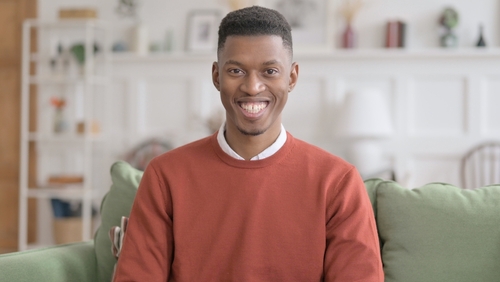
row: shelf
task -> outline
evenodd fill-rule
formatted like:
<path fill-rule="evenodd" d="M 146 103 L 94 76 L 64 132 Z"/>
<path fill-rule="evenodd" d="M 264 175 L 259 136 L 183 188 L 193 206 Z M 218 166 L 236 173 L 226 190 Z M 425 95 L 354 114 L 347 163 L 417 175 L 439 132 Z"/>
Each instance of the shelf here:
<path fill-rule="evenodd" d="M 294 60 L 300 61 L 302 59 L 316 59 L 320 60 L 331 59 L 335 60 L 350 59 L 435 59 L 478 58 L 489 59 L 493 58 L 500 59 L 500 48 L 463 48 L 449 49 L 441 48 L 419 49 L 400 49 L 375 48 L 371 49 L 351 49 L 319 50 L 302 50 L 294 53 Z M 111 61 L 117 63 L 155 62 L 161 63 L 166 62 L 193 62 L 212 61 L 216 60 L 216 51 L 208 53 L 195 53 L 183 52 L 161 53 L 153 53 L 143 56 L 131 52 L 113 53 L 110 57 Z"/>
<path fill-rule="evenodd" d="M 35 20 L 24 21 L 23 30 L 21 104 L 21 146 L 19 221 L 19 249 L 36 248 L 53 244 L 42 236 L 42 244 L 28 244 L 28 220 L 31 215 L 28 211 L 28 199 L 54 199 L 78 200 L 82 202 L 82 240 L 91 240 L 92 214 L 93 201 L 102 198 L 103 194 L 99 187 L 100 179 L 95 176 L 94 165 L 97 153 L 105 159 L 108 133 L 100 130 L 99 122 L 95 113 L 87 108 L 95 106 L 96 101 L 106 103 L 109 99 L 103 97 L 109 90 L 111 83 L 109 52 L 109 26 L 103 21 L 91 19 L 81 20 L 62 20 L 50 22 Z M 91 56 L 81 65 L 73 60 L 52 66 L 50 53 L 31 53 L 32 39 L 42 35 L 37 46 L 42 47 L 51 40 L 42 32 L 47 32 L 61 38 L 70 37 L 92 45 L 95 41 L 103 46 L 98 54 Z M 69 108 L 65 111 L 73 111 L 68 132 L 56 133 L 51 130 L 53 125 L 48 118 L 49 112 L 45 111 L 46 105 L 35 100 L 34 93 L 43 97 L 50 95 L 70 95 L 79 91 L 80 97 L 72 97 L 84 107 L 85 111 L 77 117 L 76 108 Z M 54 183 L 72 180 L 44 175 L 34 175 L 39 179 L 49 179 L 29 187 L 32 160 L 31 155 L 39 156 L 34 161 L 36 165 L 46 165 L 42 171 L 61 174 L 61 170 L 80 170 L 84 180 L 73 180 L 73 183 Z M 30 105 L 36 105 L 35 118 L 41 122 L 39 131 L 30 131 L 32 109 Z M 67 167 L 62 168 L 55 165 L 52 158 L 71 159 Z M 43 225 L 49 218 L 48 210 L 36 215 Z M 84 126 L 88 130 L 80 133 L 81 121 L 85 121 Z M 30 85 L 48 85 L 57 87 L 39 87 L 35 89 Z M 36 150 L 30 150 L 30 142 L 36 142 Z M 95 99 L 98 95 L 103 101 Z M 84 86 L 80 88 L 72 87 L 80 85 Z M 36 74 L 30 75 L 34 69 Z"/>
<path fill-rule="evenodd" d="M 382 48 L 377 49 L 340 49 L 328 52 L 310 52 L 312 53 L 303 52 L 296 55 L 296 59 L 357 59 L 437 59 L 468 59 L 479 59 L 477 58 L 489 59 L 493 58 L 500 59 L 500 48 L 464 48 L 448 49 L 442 48 L 420 49 L 406 49 L 396 48 L 392 49 Z"/>
<path fill-rule="evenodd" d="M 48 55 L 42 55 L 38 53 L 31 53 L 30 56 L 30 61 L 40 63 L 49 63 L 51 59 L 53 59 L 54 58 Z M 95 55 L 94 53 L 93 60 L 95 64 L 97 64 L 106 63 L 106 59 L 107 61 L 109 55 L 104 55 L 101 53 L 96 53 Z"/>
<path fill-rule="evenodd" d="M 34 133 L 28 133 L 28 141 L 47 142 L 83 142 L 87 141 L 96 142 L 100 142 L 104 141 L 103 135 L 94 135 L 86 136 L 83 134 L 78 135 L 69 133 L 63 133 L 59 135 L 49 135 Z"/>
<path fill-rule="evenodd" d="M 29 76 L 29 84 L 59 84 L 57 85 L 66 84 L 71 84 L 86 83 L 96 85 L 105 85 L 110 81 L 107 78 L 99 76 L 92 75 L 87 77 L 83 76 L 77 77 L 55 76 Z"/>
<path fill-rule="evenodd" d="M 108 23 L 104 21 L 96 19 L 67 19 L 55 21 L 44 21 L 35 19 L 25 20 L 25 24 L 33 27 L 48 28 L 80 28 L 88 26 L 88 27 L 98 29 L 104 29 L 104 30 L 108 29 Z"/>
<path fill-rule="evenodd" d="M 65 185 L 58 188 L 28 188 L 28 197 L 35 198 L 51 199 L 52 198 L 75 199 L 81 199 L 85 195 L 85 191 L 83 189 L 81 184 L 73 184 L 69 185 Z M 56 186 L 51 186 L 54 187 Z"/>
<path fill-rule="evenodd" d="M 211 60 L 209 61 L 214 61 L 217 59 L 215 50 L 212 52 L 198 52 L 200 53 L 192 52 L 173 52 L 165 53 L 167 52 L 150 53 L 146 55 L 140 55 L 136 53 L 132 52 L 115 52 L 110 55 L 110 60 L 113 62 L 163 62 L 167 61 L 170 62 L 193 62 Z"/>

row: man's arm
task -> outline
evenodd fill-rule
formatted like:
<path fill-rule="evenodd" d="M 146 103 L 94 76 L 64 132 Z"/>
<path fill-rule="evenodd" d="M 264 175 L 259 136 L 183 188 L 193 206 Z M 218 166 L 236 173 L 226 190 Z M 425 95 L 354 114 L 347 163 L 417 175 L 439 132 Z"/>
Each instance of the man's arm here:
<path fill-rule="evenodd" d="M 123 247 L 118 260 L 114 281 L 167 281 L 170 274 L 173 252 L 173 241 L 171 199 L 170 194 L 165 185 L 160 179 L 152 163 L 146 169 L 142 178 L 131 212 L 124 240 Z"/>
<path fill-rule="evenodd" d="M 324 269 L 325 281 L 332 281 L 345 282 L 343 281 L 383 282 L 384 278 L 381 260 L 378 235 L 372 208 L 363 182 L 356 170 L 353 168 L 346 173 L 338 185 L 329 194 L 327 210 L 326 235 L 326 247 Z"/>

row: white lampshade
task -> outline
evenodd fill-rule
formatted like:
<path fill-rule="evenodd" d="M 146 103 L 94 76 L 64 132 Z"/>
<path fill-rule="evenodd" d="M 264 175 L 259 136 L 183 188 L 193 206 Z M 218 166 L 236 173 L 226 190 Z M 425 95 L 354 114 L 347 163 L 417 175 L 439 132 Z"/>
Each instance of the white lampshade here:
<path fill-rule="evenodd" d="M 341 134 L 350 137 L 359 137 L 363 138 L 370 137 L 385 137 L 392 134 L 393 130 L 388 103 L 381 91 L 374 88 L 370 88 L 368 89 L 361 89 L 347 93 L 343 115 L 343 121 L 340 130 Z"/>

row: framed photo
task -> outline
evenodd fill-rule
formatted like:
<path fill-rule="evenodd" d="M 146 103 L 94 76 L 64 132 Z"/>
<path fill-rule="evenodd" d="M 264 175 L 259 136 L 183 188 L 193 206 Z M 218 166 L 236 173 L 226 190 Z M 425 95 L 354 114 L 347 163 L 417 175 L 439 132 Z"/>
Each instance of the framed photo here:
<path fill-rule="evenodd" d="M 186 50 L 198 52 L 198 51 L 205 52 L 215 51 L 217 47 L 218 29 L 221 19 L 221 13 L 217 10 L 194 10 L 188 13 L 186 39 Z"/>
<path fill-rule="evenodd" d="M 294 46 L 294 50 L 301 51 L 328 51 L 333 49 L 334 45 L 334 39 L 336 35 L 333 30 L 334 20 L 334 15 L 331 0 L 259 0 L 259 4 L 264 7 L 271 8 L 276 10 L 283 14 L 292 27 L 292 34 Z"/>

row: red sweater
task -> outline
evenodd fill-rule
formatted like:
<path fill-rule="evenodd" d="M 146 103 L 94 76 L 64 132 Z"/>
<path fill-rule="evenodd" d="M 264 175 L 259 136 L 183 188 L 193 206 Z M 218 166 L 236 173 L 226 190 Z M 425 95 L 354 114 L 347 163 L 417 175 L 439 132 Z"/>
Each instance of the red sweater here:
<path fill-rule="evenodd" d="M 362 181 L 354 167 L 341 159 L 293 137 L 289 133 L 286 143 L 277 153 L 263 160 L 253 161 L 236 160 L 224 153 L 218 144 L 216 134 L 168 152 L 154 159 L 146 169 L 134 202 L 123 247 L 118 263 L 115 281 L 188 281 L 337 281 L 342 282 L 365 281 L 384 282 L 377 233 L 371 205 Z"/>

